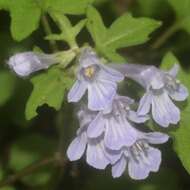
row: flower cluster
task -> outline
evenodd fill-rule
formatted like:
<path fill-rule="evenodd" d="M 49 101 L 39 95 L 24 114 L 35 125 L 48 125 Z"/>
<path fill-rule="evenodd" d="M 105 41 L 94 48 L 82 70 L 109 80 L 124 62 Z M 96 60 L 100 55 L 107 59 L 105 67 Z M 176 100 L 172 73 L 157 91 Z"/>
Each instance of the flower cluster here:
<path fill-rule="evenodd" d="M 180 111 L 173 101 L 184 101 L 188 96 L 188 91 L 186 87 L 179 82 L 176 78 L 179 69 L 178 65 L 174 65 L 169 71 L 163 71 L 154 66 L 150 66 L 131 64 L 104 65 L 102 61 L 91 48 L 84 48 L 80 56 L 78 62 L 77 79 L 68 94 L 68 102 L 79 102 L 87 94 L 88 104 L 81 107 L 78 113 L 78 117 L 80 126 L 77 131 L 75 139 L 71 143 L 68 148 L 67 153 L 68 158 L 72 161 L 78 160 L 85 154 L 87 163 L 97 169 L 104 169 L 109 165 L 112 169 L 112 175 L 114 178 L 122 175 L 127 168 L 130 177 L 137 180 L 144 179 L 148 176 L 150 172 L 158 172 L 161 161 L 161 151 L 151 145 L 164 143 L 168 141 L 169 136 L 159 132 L 144 132 L 138 129 L 139 125 L 144 123 L 151 118 L 161 127 L 167 127 L 171 124 L 177 124 L 180 120 Z M 56 54 L 50 54 L 27 52 L 15 55 L 9 59 L 8 64 L 12 70 L 20 76 L 25 77 L 36 71 L 49 68 L 51 65 L 56 64 L 60 61 Z M 125 77 L 129 78 L 137 82 L 144 88 L 146 92 L 140 100 L 137 111 L 133 111 L 132 107 L 134 100 L 128 97 L 120 96 L 117 91 L 118 83 L 123 81 Z"/>
<path fill-rule="evenodd" d="M 164 143 L 168 141 L 169 136 L 159 132 L 143 132 L 137 129 L 138 125 L 144 123 L 149 119 L 151 115 L 155 122 L 163 127 L 167 127 L 171 124 L 177 124 L 180 119 L 180 112 L 171 99 L 178 101 L 182 101 L 186 99 L 188 95 L 188 91 L 176 78 L 178 67 L 176 64 L 169 72 L 162 71 L 154 66 L 144 66 L 132 64 L 114 65 L 107 66 L 103 64 L 100 58 L 90 48 L 86 48 L 79 59 L 79 65 L 77 73 L 77 80 L 68 93 L 68 102 L 77 102 L 87 93 L 88 105 L 82 106 L 78 112 L 78 116 L 80 127 L 77 131 L 76 136 L 69 146 L 67 152 L 68 158 L 72 161 L 78 160 L 85 154 L 87 163 L 93 167 L 99 169 L 104 169 L 109 165 L 112 167 L 112 177 L 120 177 L 124 172 L 126 168 L 130 177 L 137 180 L 144 179 L 148 176 L 150 172 L 158 172 L 161 161 L 161 151 L 151 145 Z M 145 88 L 146 92 L 140 101 L 137 111 L 132 110 L 131 105 L 135 102 L 131 98 L 119 95 L 117 91 L 118 83 L 122 81 L 126 77 L 132 79 L 137 82 Z M 152 114 L 148 115 L 151 109 Z"/>

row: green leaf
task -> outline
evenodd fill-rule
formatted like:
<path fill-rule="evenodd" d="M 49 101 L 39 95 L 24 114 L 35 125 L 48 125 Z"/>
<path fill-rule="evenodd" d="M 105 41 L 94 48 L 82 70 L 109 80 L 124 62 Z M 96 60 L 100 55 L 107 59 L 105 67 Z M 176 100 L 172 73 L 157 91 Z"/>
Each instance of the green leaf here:
<path fill-rule="evenodd" d="M 87 23 L 87 27 L 96 45 L 97 50 L 104 54 L 107 58 L 109 58 L 114 61 L 121 61 L 123 60 L 116 52 L 118 49 L 130 46 L 141 44 L 147 41 L 149 38 L 150 33 L 160 26 L 161 23 L 155 20 L 147 18 L 136 18 L 132 17 L 129 13 L 123 15 L 113 22 L 111 26 L 108 28 L 106 28 L 99 13 L 95 8 L 91 7 L 89 7 L 87 11 L 88 22 Z"/>
<path fill-rule="evenodd" d="M 11 20 L 11 31 L 12 35 L 15 40 L 19 41 L 25 38 L 29 35 L 35 30 L 37 29 L 39 23 L 41 12 L 40 8 L 36 2 L 37 1 L 31 0 L 18 0 L 14 1 L 10 0 L 0 0 L 0 5 L 2 5 L 2 7 L 10 12 Z"/>
<path fill-rule="evenodd" d="M 72 15 L 84 14 L 88 5 L 94 2 L 94 0 L 45 0 L 45 7 L 47 10 L 51 10 L 61 12 L 65 14 L 74 14 Z"/>
<path fill-rule="evenodd" d="M 13 94 L 15 89 L 15 85 L 16 79 L 10 72 L 6 71 L 1 71 L 0 74 L 0 106 L 2 106 L 10 99 Z"/>
<path fill-rule="evenodd" d="M 37 114 L 37 109 L 38 107 L 44 105 L 42 104 L 46 104 L 58 110 L 60 109 L 63 101 L 66 90 L 67 89 L 71 86 L 73 81 L 72 80 L 67 74 L 60 70 L 56 68 L 52 68 L 45 72 L 44 72 L 32 78 L 31 81 L 33 85 L 33 90 L 31 94 L 27 103 L 25 112 L 26 116 L 26 119 L 29 120 L 36 116 Z"/>
<path fill-rule="evenodd" d="M 190 105 L 189 103 L 190 99 L 189 97 L 186 103 L 185 101 L 186 104 L 182 110 L 181 108 L 181 119 L 178 127 L 176 130 L 172 130 L 170 133 L 173 138 L 173 147 L 181 161 L 183 165 L 189 173 L 190 175 L 190 161 L 189 157 L 190 143 L 190 132 L 189 121 L 190 109 Z M 172 53 L 167 53 L 162 62 L 161 68 L 169 70 L 174 64 L 179 63 L 179 62 L 176 58 Z M 180 68 L 180 71 L 178 75 L 178 78 L 181 82 L 183 84 L 190 90 L 190 73 Z"/>
<path fill-rule="evenodd" d="M 55 12 L 57 11 L 61 12 L 60 11 L 64 14 L 84 14 L 87 6 L 95 0 L 41 0 L 0 0 L 0 9 L 4 9 L 10 12 L 11 20 L 11 31 L 12 35 L 15 40 L 20 41 L 26 38 L 27 37 L 34 31 L 38 28 L 40 19 L 42 13 L 48 12 L 50 10 Z"/>
<path fill-rule="evenodd" d="M 177 20 L 176 22 L 178 26 L 178 29 L 181 28 L 185 29 L 189 34 L 190 32 L 190 10 L 189 12 L 190 8 L 190 0 L 180 0 L 182 1 L 176 0 L 168 0 L 168 1 L 173 8 L 176 14 Z"/>
<path fill-rule="evenodd" d="M 77 47 L 76 38 L 76 37 L 78 34 L 82 29 L 85 25 L 86 23 L 86 19 L 82 20 L 77 24 L 74 26 L 73 27 L 69 19 L 63 14 L 59 12 L 51 12 L 50 14 L 53 19 L 58 25 L 60 27 L 61 33 L 62 34 L 52 34 L 46 37 L 46 39 L 51 40 L 61 40 L 65 41 L 73 48 Z"/>
<path fill-rule="evenodd" d="M 10 153 L 10 168 L 17 172 L 31 165 L 42 159 L 49 158 L 47 157 L 53 156 L 56 148 L 56 143 L 54 140 L 36 134 L 33 134 L 26 136 L 19 139 L 11 146 Z M 47 167 L 40 168 L 34 172 L 29 175 L 22 178 L 23 181 L 28 184 L 33 185 L 38 185 L 46 183 L 50 178 L 51 176 L 52 171 L 49 170 L 52 169 L 47 166 Z"/>

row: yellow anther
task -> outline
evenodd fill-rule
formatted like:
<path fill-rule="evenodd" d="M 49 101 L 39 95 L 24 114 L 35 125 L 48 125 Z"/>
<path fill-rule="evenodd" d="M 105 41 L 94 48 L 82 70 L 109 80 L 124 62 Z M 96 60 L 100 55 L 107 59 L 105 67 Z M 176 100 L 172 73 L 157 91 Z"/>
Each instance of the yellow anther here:
<path fill-rule="evenodd" d="M 85 68 L 84 73 L 85 76 L 89 78 L 92 78 L 95 72 L 95 70 L 93 66 L 88 66 L 90 67 Z"/>

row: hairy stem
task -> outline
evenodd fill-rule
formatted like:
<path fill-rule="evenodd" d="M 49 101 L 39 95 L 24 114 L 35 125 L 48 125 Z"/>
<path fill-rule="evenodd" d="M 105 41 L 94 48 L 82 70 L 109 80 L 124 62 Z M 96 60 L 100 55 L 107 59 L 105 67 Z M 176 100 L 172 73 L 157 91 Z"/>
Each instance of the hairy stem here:
<path fill-rule="evenodd" d="M 158 49 L 172 36 L 179 28 L 179 24 L 180 23 L 176 22 L 168 28 L 157 40 L 153 43 L 151 47 L 153 48 L 151 49 Z"/>
<path fill-rule="evenodd" d="M 44 28 L 44 30 L 47 36 L 48 35 L 52 34 L 52 31 L 50 26 L 46 15 L 43 15 L 42 18 L 42 24 Z M 58 48 L 55 40 L 49 40 L 51 50 L 54 52 L 57 52 L 58 50 Z"/>

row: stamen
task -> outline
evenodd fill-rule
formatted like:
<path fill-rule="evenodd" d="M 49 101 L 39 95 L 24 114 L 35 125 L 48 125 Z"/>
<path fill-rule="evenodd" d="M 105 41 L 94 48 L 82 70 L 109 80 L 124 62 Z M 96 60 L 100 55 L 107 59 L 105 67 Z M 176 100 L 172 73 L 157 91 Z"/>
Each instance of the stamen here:
<path fill-rule="evenodd" d="M 181 81 L 177 80 L 169 75 L 166 75 L 166 88 L 167 88 L 172 91 L 175 90 L 177 90 L 179 86 L 180 82 Z"/>
<path fill-rule="evenodd" d="M 95 68 L 92 66 L 88 66 L 90 67 L 85 68 L 84 73 L 85 76 L 89 78 L 92 78 L 94 76 L 95 72 Z"/>

